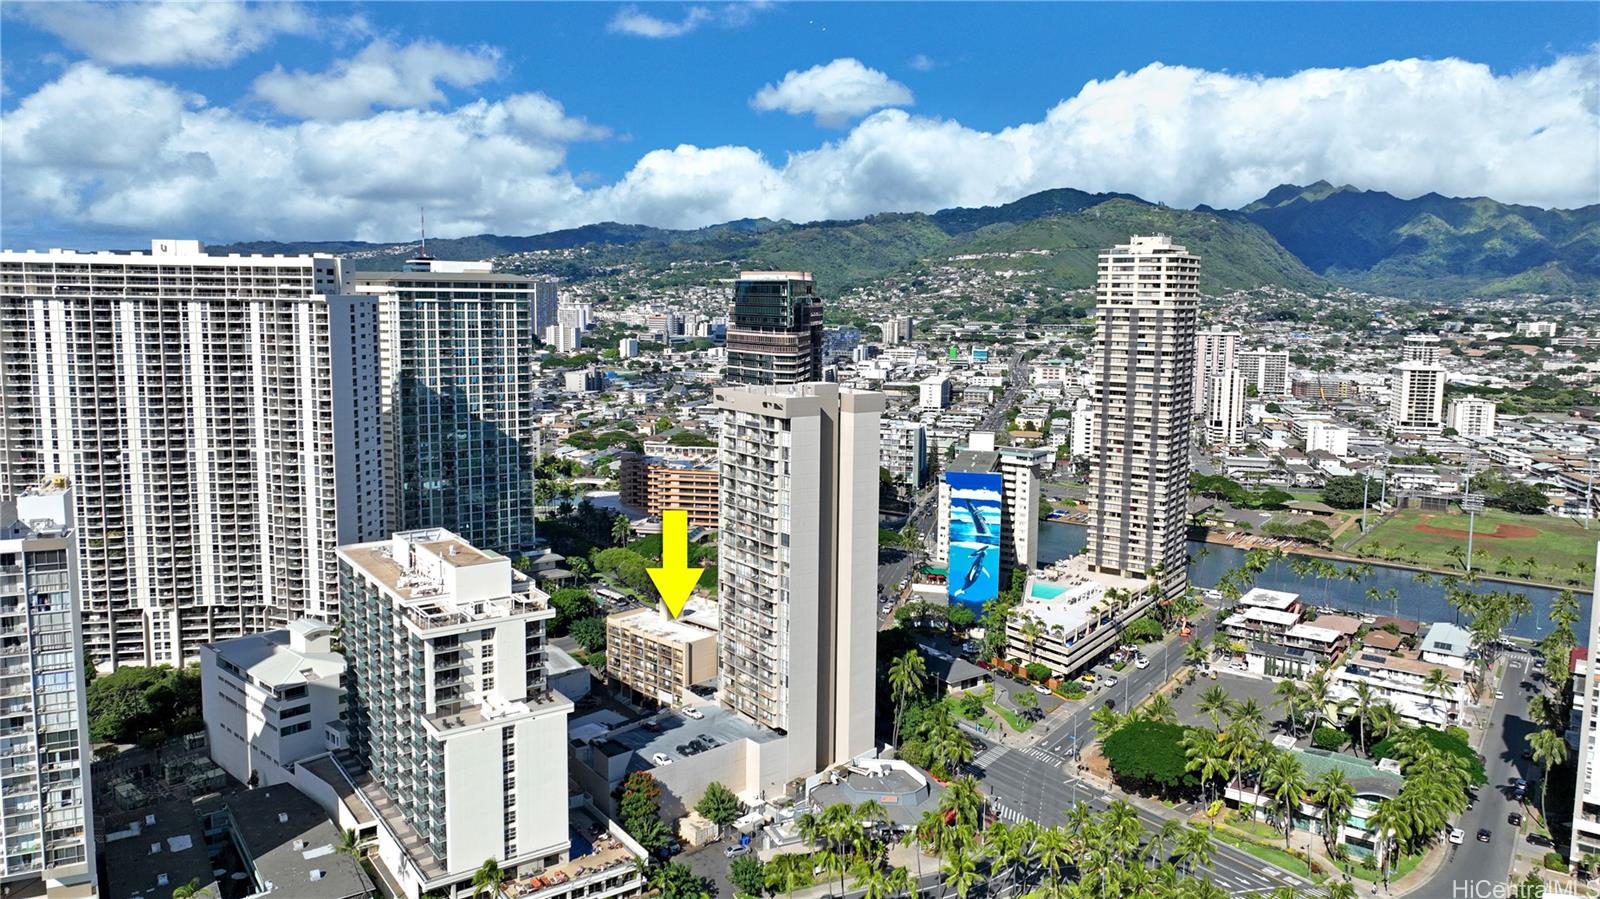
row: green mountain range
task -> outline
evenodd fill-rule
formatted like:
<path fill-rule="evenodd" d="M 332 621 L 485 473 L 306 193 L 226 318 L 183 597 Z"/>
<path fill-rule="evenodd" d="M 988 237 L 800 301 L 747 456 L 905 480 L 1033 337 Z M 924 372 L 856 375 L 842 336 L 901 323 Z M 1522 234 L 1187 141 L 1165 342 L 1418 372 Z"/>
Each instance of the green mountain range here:
<path fill-rule="evenodd" d="M 1502 204 L 1485 198 L 1455 199 L 1431 194 L 1411 200 L 1319 182 L 1307 187 L 1283 185 L 1240 210 L 1174 209 L 1125 194 L 1094 194 L 1067 188 L 1039 192 L 1004 205 L 798 224 L 766 219 L 745 219 L 687 231 L 608 222 L 525 237 L 489 235 L 429 241 L 429 251 L 440 258 L 476 259 L 534 251 L 589 247 L 590 251 L 577 260 L 541 260 L 539 270 L 574 278 L 598 276 L 625 264 L 653 269 L 658 283 L 702 283 L 739 267 L 812 270 L 830 292 L 940 263 L 1036 273 L 1044 285 L 1065 290 L 1091 287 L 1097 251 L 1139 233 L 1165 232 L 1204 258 L 1201 290 L 1213 293 L 1273 284 L 1313 293 L 1341 285 L 1378 293 L 1445 299 L 1527 292 L 1582 295 L 1600 294 L 1600 205 L 1568 211 Z M 394 269 L 416 246 L 351 242 L 259 242 L 212 248 L 214 252 L 328 252 L 351 256 L 360 269 Z"/>

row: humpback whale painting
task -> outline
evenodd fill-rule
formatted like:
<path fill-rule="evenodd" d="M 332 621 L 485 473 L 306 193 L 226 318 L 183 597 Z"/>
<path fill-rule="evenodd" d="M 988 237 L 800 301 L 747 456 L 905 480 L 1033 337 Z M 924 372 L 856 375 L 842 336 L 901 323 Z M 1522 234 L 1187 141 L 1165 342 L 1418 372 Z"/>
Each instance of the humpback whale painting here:
<path fill-rule="evenodd" d="M 999 594 L 1001 510 L 1003 483 L 1002 475 L 995 473 L 946 472 L 945 479 L 949 489 L 949 522 L 948 595 L 950 601 L 976 607 Z"/>

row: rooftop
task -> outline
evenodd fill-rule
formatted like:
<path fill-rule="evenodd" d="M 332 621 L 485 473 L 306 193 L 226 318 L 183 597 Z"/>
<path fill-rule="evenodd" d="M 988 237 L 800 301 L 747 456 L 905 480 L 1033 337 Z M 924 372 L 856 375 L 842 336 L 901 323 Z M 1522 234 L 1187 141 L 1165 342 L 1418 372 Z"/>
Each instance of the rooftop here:
<path fill-rule="evenodd" d="M 1259 607 L 1286 610 L 1300 600 L 1300 594 L 1286 591 L 1271 590 L 1266 588 L 1254 587 L 1240 597 L 1239 604 L 1243 606 Z"/>
<path fill-rule="evenodd" d="M 607 624 L 614 623 L 640 633 L 674 642 L 694 642 L 717 636 L 718 616 L 714 609 L 708 609 L 703 603 L 695 602 L 685 606 L 681 616 L 674 618 L 653 607 L 642 607 L 616 613 L 608 617 Z"/>
<path fill-rule="evenodd" d="M 1380 767 L 1378 763 L 1346 754 L 1313 748 L 1295 751 L 1304 768 L 1308 781 L 1314 781 L 1327 771 L 1337 769 L 1342 771 L 1358 794 L 1375 795 L 1391 798 L 1398 795 L 1404 779 L 1400 773 Z"/>
<path fill-rule="evenodd" d="M 643 726 L 633 726 L 612 733 L 605 739 L 607 755 L 631 752 L 636 756 L 628 763 L 631 771 L 646 770 L 655 766 L 651 759 L 657 751 L 676 761 L 719 746 L 746 739 L 759 744 L 781 739 L 781 734 L 757 725 L 740 715 L 716 704 L 703 704 L 695 707 L 704 717 L 698 721 L 675 711 L 659 714 L 652 719 L 655 732 Z M 699 739 L 702 748 L 696 749 L 691 743 Z"/>
<path fill-rule="evenodd" d="M 169 899 L 174 889 L 195 880 L 216 895 L 216 874 L 207 853 L 204 834 L 190 800 L 176 799 L 150 806 L 120 823 L 109 823 L 104 850 L 107 869 L 117 874 L 101 885 L 107 899 Z"/>
<path fill-rule="evenodd" d="M 1470 631 L 1448 622 L 1439 622 L 1430 626 L 1421 644 L 1421 651 L 1464 658 L 1472 647 L 1472 636 Z"/>
<path fill-rule="evenodd" d="M 243 670 L 254 681 L 268 689 L 331 680 L 336 682 L 347 666 L 341 654 L 300 651 L 290 646 L 292 635 L 290 629 L 278 629 L 214 643 L 209 648 L 221 658 Z"/>
<path fill-rule="evenodd" d="M 1142 579 L 1121 577 L 1089 570 L 1082 557 L 1071 557 L 1057 563 L 1041 573 L 1029 577 L 1014 620 L 1020 621 L 1025 616 L 1032 616 L 1051 629 L 1059 627 L 1066 633 L 1074 633 L 1089 622 L 1091 616 L 1110 609 L 1105 597 L 1113 589 L 1129 592 L 1143 591 L 1148 583 Z"/>
<path fill-rule="evenodd" d="M 307 899 L 346 899 L 366 896 L 372 887 L 356 859 L 337 851 L 341 832 L 314 802 L 292 786 L 282 784 L 250 790 L 197 803 L 195 808 L 205 815 L 225 808 L 236 841 L 251 860 L 257 882 L 264 890 Z"/>

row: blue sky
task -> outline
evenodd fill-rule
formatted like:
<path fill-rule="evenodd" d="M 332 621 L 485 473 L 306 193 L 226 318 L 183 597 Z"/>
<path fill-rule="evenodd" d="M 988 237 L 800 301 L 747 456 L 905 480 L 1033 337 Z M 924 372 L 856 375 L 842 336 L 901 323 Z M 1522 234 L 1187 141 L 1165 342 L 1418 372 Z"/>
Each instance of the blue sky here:
<path fill-rule="evenodd" d="M 158 228 L 213 239 L 406 237 L 399 210 L 427 203 L 445 232 L 529 233 L 606 218 L 682 227 L 756 214 L 801 219 L 1000 202 L 1049 186 L 1126 191 L 1177 204 L 1240 205 L 1282 180 L 1334 180 L 1411 195 L 1429 190 L 1554 206 L 1600 201 L 1594 85 L 1600 21 L 1592 4 L 930 4 L 424 3 L 93 7 L 8 3 L 0 38 L 6 135 L 0 139 L 4 245 L 124 243 Z M 86 119 L 72 105 L 95 95 L 118 100 Z M 69 147 L 68 134 L 100 142 L 113 133 L 129 147 Z"/>

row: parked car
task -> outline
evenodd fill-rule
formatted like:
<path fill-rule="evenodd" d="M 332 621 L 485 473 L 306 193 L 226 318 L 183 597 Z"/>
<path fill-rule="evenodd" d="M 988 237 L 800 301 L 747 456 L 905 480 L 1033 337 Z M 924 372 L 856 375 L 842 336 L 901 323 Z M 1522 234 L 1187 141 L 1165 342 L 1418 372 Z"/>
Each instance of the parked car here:
<path fill-rule="evenodd" d="M 1108 688 L 1116 687 L 1119 682 L 1118 676 L 1114 675 L 1108 675 L 1105 680 L 1105 683 Z"/>
<path fill-rule="evenodd" d="M 1478 830 L 1477 839 L 1480 842 L 1488 843 L 1491 839 L 1491 832 L 1486 828 Z"/>
<path fill-rule="evenodd" d="M 663 766 L 673 764 L 671 757 L 662 752 L 657 752 L 652 755 L 651 759 L 653 763 L 658 766 Z"/>
<path fill-rule="evenodd" d="M 1042 684 L 1036 684 L 1033 689 L 1038 693 L 1044 695 L 1050 695 L 1051 691 L 1048 687 Z"/>
<path fill-rule="evenodd" d="M 1448 839 L 1451 844 L 1461 845 L 1464 841 L 1464 831 L 1458 828 L 1451 828 Z"/>
<path fill-rule="evenodd" d="M 1494 693 L 1494 696 L 1496 700 L 1504 699 L 1504 694 L 1502 689 L 1497 688 Z"/>
<path fill-rule="evenodd" d="M 696 708 L 690 707 L 686 707 L 682 710 L 682 714 L 692 719 L 699 720 L 704 718 L 704 714 Z"/>
<path fill-rule="evenodd" d="M 748 845 L 740 844 L 733 844 L 725 848 L 725 858 L 733 858 L 746 855 L 750 853 L 751 849 Z"/>
<path fill-rule="evenodd" d="M 1136 659 L 1135 664 L 1136 668 L 1141 669 L 1141 670 L 1147 668 L 1150 664 L 1150 660 L 1146 657 L 1141 655 Z"/>
<path fill-rule="evenodd" d="M 1550 838 L 1538 833 L 1529 833 L 1526 838 L 1527 842 L 1532 845 L 1547 849 L 1554 848 L 1554 843 Z"/>
<path fill-rule="evenodd" d="M 1507 820 L 1508 824 L 1518 827 L 1523 823 L 1523 817 L 1520 813 L 1514 812 L 1508 813 Z"/>

